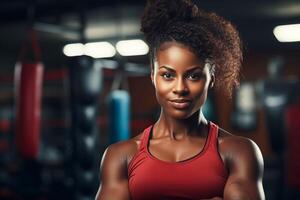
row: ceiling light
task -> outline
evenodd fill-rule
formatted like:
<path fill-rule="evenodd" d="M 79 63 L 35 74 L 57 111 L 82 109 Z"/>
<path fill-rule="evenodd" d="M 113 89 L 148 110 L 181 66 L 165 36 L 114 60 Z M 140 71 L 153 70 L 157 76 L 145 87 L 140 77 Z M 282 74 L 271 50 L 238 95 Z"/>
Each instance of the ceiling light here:
<path fill-rule="evenodd" d="M 94 58 L 104 58 L 113 57 L 116 53 L 116 51 L 113 45 L 112 45 L 108 42 L 95 42 L 91 43 L 88 43 L 84 45 L 85 44 L 80 43 L 68 44 L 64 46 L 63 51 L 64 54 L 69 57 L 86 55 L 90 56 Z"/>
<path fill-rule="evenodd" d="M 300 24 L 293 24 L 289 25 L 284 25 L 276 26 L 273 30 L 273 32 L 277 40 L 281 42 L 295 42 L 300 41 Z"/>
<path fill-rule="evenodd" d="M 147 44 L 142 40 L 137 39 L 135 40 L 126 40 L 120 41 L 116 44 L 116 48 L 120 55 L 125 56 L 131 56 L 144 55 L 148 53 L 149 52 L 149 48 Z"/>
<path fill-rule="evenodd" d="M 113 57 L 116 53 L 116 51 L 113 45 L 112 45 L 108 42 L 92 42 L 94 43 L 89 43 L 85 44 L 84 49 L 84 54 L 87 55 L 88 55 L 94 58 L 104 58 Z"/>
<path fill-rule="evenodd" d="M 63 53 L 67 56 L 69 57 L 78 56 L 84 55 L 84 45 L 81 43 L 76 43 L 72 44 L 68 44 L 63 47 Z"/>

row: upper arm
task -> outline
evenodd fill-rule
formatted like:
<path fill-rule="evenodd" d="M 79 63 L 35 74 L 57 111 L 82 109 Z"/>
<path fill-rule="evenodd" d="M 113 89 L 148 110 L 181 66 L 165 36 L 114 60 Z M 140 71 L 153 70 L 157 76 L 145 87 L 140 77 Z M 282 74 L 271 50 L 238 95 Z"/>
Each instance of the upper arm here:
<path fill-rule="evenodd" d="M 227 149 L 230 149 L 227 154 L 227 164 L 229 171 L 229 175 L 224 191 L 224 200 L 261 200 L 265 199 L 264 194 L 262 183 L 263 169 L 263 158 L 261 152 L 259 148 L 252 140 L 240 137 L 236 137 L 226 144 L 231 147 Z"/>
<path fill-rule="evenodd" d="M 105 151 L 102 158 L 101 163 L 100 170 L 101 182 L 96 196 L 96 200 L 129 200 L 130 198 L 128 186 L 127 169 L 127 156 L 121 143 L 116 143 L 118 144 L 113 144 L 108 147 Z"/>

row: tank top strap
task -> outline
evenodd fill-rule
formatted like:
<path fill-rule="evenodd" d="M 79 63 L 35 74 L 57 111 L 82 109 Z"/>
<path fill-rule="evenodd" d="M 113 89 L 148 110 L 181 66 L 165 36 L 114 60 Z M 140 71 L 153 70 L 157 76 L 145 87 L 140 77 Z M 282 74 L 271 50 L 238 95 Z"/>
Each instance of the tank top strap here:
<path fill-rule="evenodd" d="M 147 148 L 149 136 L 151 132 L 153 125 L 150 126 L 144 130 L 141 138 L 141 143 L 139 148 L 139 152 L 140 151 Z"/>
<path fill-rule="evenodd" d="M 211 147 L 215 149 L 219 148 L 218 147 L 218 134 L 219 130 L 218 126 L 214 123 L 210 121 L 209 124 L 210 122 L 210 129 L 209 133 L 210 131 L 209 138 L 209 145 L 208 145 L 211 149 Z"/>
<path fill-rule="evenodd" d="M 208 148 L 213 147 L 213 148 L 217 148 L 218 142 L 218 126 L 214 123 L 210 121 L 210 128 L 208 138 L 207 137 L 208 143 Z M 150 126 L 144 130 L 141 139 L 141 143 L 139 149 L 139 151 L 143 150 L 147 148 L 148 142 L 153 125 Z"/>

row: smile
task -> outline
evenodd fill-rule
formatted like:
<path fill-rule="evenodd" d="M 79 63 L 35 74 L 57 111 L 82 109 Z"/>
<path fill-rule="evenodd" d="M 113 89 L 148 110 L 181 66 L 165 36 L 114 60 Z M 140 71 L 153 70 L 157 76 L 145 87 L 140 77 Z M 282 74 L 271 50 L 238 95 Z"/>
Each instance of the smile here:
<path fill-rule="evenodd" d="M 169 101 L 172 107 L 176 108 L 177 109 L 185 109 L 189 107 L 191 103 L 191 100 L 183 99 L 174 99 Z"/>

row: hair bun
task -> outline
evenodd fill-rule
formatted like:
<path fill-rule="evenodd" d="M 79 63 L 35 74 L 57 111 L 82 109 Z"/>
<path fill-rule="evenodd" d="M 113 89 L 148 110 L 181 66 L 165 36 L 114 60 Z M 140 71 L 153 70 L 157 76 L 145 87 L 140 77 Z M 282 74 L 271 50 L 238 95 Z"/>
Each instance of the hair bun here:
<path fill-rule="evenodd" d="M 176 22 L 190 21 L 196 14 L 197 10 L 198 10 L 196 6 L 189 0 L 148 0 L 141 22 L 141 30 L 145 35 L 147 40 L 154 33 L 159 33 L 163 32 L 172 24 Z"/>

